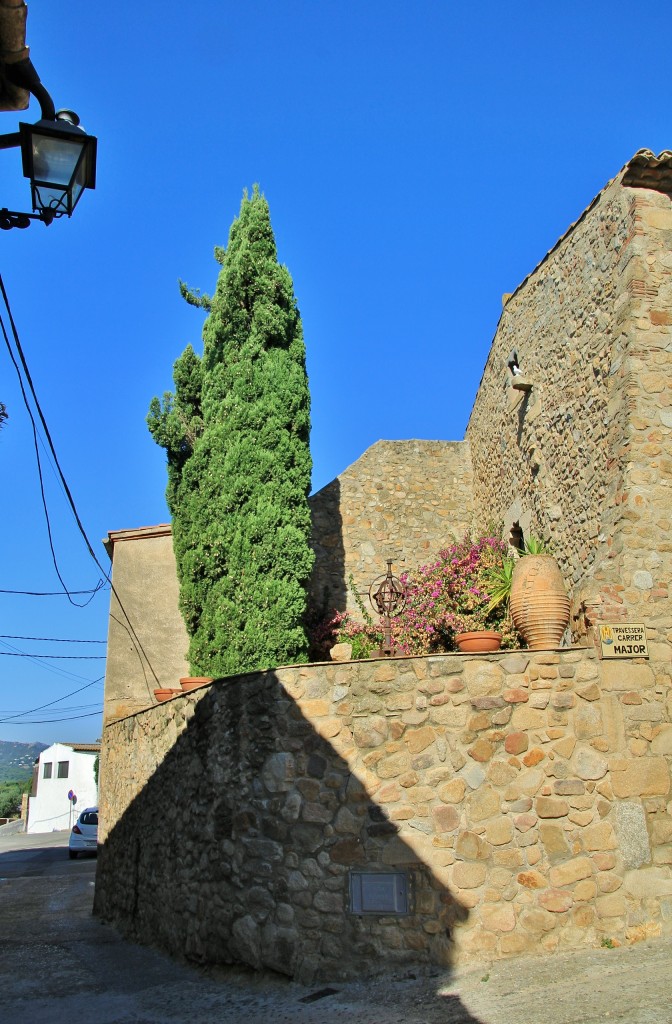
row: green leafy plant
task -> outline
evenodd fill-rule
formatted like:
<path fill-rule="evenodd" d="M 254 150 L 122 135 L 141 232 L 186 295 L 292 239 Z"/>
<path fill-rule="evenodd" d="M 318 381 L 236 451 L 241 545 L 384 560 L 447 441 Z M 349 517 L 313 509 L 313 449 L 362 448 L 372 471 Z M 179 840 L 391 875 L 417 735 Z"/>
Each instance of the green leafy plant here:
<path fill-rule="evenodd" d="M 8 781 L 0 783 L 0 817 L 14 818 L 19 816 L 21 810 L 22 794 L 30 791 L 32 783 L 32 778 Z"/>
<path fill-rule="evenodd" d="M 537 555 L 550 554 L 549 546 L 544 540 L 531 536 L 526 540 L 525 544 L 524 555 Z"/>
<path fill-rule="evenodd" d="M 363 620 L 369 628 L 374 628 L 374 624 L 373 619 L 360 593 L 357 589 L 353 574 L 351 572 L 348 577 L 348 588 L 351 593 Z"/>
<path fill-rule="evenodd" d="M 502 562 L 489 568 L 485 575 L 485 584 L 490 597 L 490 601 L 487 607 L 489 613 L 500 607 L 508 614 L 513 576 L 516 560 L 510 556 L 503 556 Z"/>

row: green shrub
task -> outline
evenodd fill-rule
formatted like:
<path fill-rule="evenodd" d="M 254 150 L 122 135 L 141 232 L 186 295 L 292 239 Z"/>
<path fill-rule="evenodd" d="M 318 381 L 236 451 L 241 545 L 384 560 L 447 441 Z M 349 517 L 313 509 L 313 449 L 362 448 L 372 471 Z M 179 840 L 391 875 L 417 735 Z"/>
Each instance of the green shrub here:
<path fill-rule="evenodd" d="M 210 310 L 203 331 L 204 345 L 202 361 L 188 348 L 175 366 L 175 393 L 152 401 L 148 421 L 151 433 L 168 454 L 168 503 L 173 519 L 173 539 L 180 583 L 180 604 L 190 638 L 189 659 L 193 674 L 225 675 L 307 659 L 307 642 L 304 626 L 307 584 L 314 558 L 309 542 L 310 514 L 307 499 L 312 465 L 309 448 L 310 404 L 301 322 L 289 273 L 278 261 L 267 202 L 256 187 L 251 197 L 244 195 L 239 216 L 231 227 L 228 248 L 215 254 L 222 265 L 214 296 L 194 300 Z"/>

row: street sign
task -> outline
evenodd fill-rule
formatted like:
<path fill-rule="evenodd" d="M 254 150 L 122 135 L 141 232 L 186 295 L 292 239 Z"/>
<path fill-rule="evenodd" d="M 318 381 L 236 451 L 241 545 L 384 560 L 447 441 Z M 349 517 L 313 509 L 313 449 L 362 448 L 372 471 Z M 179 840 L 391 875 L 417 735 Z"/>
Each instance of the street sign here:
<path fill-rule="evenodd" d="M 599 630 L 602 658 L 616 658 L 649 657 L 647 645 L 645 625 L 640 623 L 626 623 L 610 624 L 604 623 L 599 625 Z"/>

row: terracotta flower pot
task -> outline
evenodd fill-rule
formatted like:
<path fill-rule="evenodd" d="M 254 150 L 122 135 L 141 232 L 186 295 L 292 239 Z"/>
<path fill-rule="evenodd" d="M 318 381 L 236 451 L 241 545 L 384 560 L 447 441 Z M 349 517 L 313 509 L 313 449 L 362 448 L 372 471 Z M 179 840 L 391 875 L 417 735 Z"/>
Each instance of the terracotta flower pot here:
<path fill-rule="evenodd" d="M 187 692 L 209 683 L 213 682 L 213 677 L 181 677 L 180 682 L 181 688 L 183 692 Z"/>
<path fill-rule="evenodd" d="M 158 702 L 162 702 L 166 701 L 170 699 L 178 693 L 182 691 L 175 689 L 166 689 L 160 688 L 158 689 L 154 689 L 154 696 Z"/>
<path fill-rule="evenodd" d="M 497 651 L 500 647 L 502 638 L 502 634 L 491 630 L 482 630 L 455 634 L 455 639 L 460 651 L 466 653 L 484 653 Z"/>
<path fill-rule="evenodd" d="M 550 555 L 526 555 L 517 561 L 513 574 L 510 602 L 510 610 L 514 625 L 524 638 L 531 650 L 545 650 L 558 648 L 569 622 L 570 614 L 570 603 L 566 593 L 563 578 L 555 558 Z"/>

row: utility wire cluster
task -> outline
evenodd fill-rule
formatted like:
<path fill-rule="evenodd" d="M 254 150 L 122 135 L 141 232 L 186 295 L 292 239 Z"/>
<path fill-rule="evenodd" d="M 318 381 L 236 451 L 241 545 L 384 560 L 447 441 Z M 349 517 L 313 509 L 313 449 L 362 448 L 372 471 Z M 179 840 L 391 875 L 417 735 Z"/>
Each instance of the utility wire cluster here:
<path fill-rule="evenodd" d="M 85 608 L 101 590 L 111 588 L 125 621 L 117 620 L 127 632 L 141 664 L 148 692 L 151 696 L 145 662 L 158 685 L 159 680 L 107 571 L 101 564 L 86 533 L 69 487 L 62 470 L 48 426 L 37 396 L 13 316 L 2 276 L 0 274 L 0 291 L 10 329 L 8 333 L 4 315 L 0 311 L 0 329 L 11 361 L 16 372 L 22 397 L 31 424 L 41 498 L 52 560 L 57 577 L 62 587 L 62 591 L 40 591 L 0 589 L 0 593 L 36 597 L 65 596 L 72 605 L 79 608 Z M 82 590 L 70 590 L 63 577 L 56 554 L 50 516 L 46 498 L 40 445 L 44 448 L 47 459 L 51 464 L 87 550 L 102 576 L 93 588 Z M 104 641 L 69 641 L 63 638 L 8 636 L 0 637 L 0 645 L 10 650 L 0 650 L 0 656 L 27 658 L 57 674 L 74 679 L 82 679 L 66 669 L 44 663 L 48 661 L 103 660 L 105 655 L 69 655 L 32 653 L 18 650 L 6 641 L 13 639 L 65 643 L 104 643 Z M 26 717 L 67 699 L 79 691 L 73 692 L 43 706 L 0 719 L 0 723 L 25 724 L 42 724 L 53 721 L 65 721 L 99 715 L 101 708 L 87 714 L 71 714 L 64 718 L 30 719 Z M 100 682 L 104 677 L 87 682 L 83 689 Z M 46 441 L 39 434 L 36 415 Z M 88 706 L 79 706 L 68 709 L 80 711 Z M 74 600 L 75 596 L 87 599 L 82 601 Z"/>

